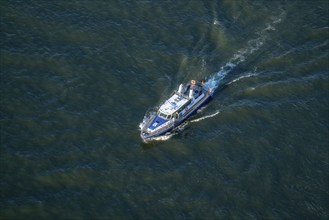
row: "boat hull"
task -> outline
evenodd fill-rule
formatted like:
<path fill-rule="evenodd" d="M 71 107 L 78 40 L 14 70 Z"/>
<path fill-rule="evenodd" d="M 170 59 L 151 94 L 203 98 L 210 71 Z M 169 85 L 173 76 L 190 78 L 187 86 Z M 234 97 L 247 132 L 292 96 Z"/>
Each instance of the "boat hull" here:
<path fill-rule="evenodd" d="M 184 116 L 183 117 L 179 119 L 174 121 L 174 123 L 170 126 L 164 127 L 163 129 L 159 129 L 158 131 L 150 133 L 147 133 L 142 127 L 141 137 L 144 142 L 148 142 L 157 137 L 165 135 L 167 132 L 171 132 L 172 131 L 184 122 L 190 117 L 194 114 L 203 106 L 209 102 L 211 98 L 211 94 L 207 93 L 204 98 L 199 101 L 190 111 L 186 112 Z M 152 118 L 151 121 L 155 118 Z M 146 126 L 145 126 L 143 127 L 148 127 Z"/>

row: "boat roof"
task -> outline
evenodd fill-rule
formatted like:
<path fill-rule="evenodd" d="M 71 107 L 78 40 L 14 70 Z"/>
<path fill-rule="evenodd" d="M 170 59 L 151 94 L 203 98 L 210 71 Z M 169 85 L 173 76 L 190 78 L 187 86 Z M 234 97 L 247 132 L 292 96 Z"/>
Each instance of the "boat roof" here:
<path fill-rule="evenodd" d="M 189 101 L 190 100 L 186 98 L 179 94 L 175 93 L 167 100 L 166 100 L 164 104 L 162 104 L 159 110 L 163 113 L 169 115 L 174 113 L 175 112 Z"/>

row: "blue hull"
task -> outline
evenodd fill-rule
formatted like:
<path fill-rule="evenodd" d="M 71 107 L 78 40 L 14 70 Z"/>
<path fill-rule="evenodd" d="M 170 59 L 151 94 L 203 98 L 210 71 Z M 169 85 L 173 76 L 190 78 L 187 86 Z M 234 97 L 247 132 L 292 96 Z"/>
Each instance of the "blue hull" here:
<path fill-rule="evenodd" d="M 168 129 L 166 129 L 162 130 L 157 133 L 156 133 L 149 135 L 143 135 L 143 133 L 141 133 L 141 138 L 146 142 L 151 140 L 156 137 L 161 136 L 173 130 L 183 123 L 184 122 L 190 117 L 194 114 L 203 106 L 209 102 L 211 98 L 211 96 L 209 96 L 199 104 L 199 106 L 194 109 L 185 116 L 179 120 L 175 122 L 173 126 L 168 127 Z"/>

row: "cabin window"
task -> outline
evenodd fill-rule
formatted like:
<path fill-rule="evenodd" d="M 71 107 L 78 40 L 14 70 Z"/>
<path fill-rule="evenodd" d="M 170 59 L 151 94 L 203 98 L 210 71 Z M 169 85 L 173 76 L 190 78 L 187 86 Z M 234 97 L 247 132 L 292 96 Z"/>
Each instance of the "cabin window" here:
<path fill-rule="evenodd" d="M 159 111 L 158 114 L 161 118 L 168 120 L 170 120 L 171 119 L 173 115 L 168 115 L 163 113 Z"/>
<path fill-rule="evenodd" d="M 167 118 L 167 115 L 160 112 L 159 111 L 159 116 L 165 119 Z"/>

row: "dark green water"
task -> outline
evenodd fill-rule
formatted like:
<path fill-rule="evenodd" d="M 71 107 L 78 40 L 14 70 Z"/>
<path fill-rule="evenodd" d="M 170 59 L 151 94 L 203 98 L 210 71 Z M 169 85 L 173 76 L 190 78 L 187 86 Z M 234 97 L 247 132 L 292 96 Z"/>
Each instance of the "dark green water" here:
<path fill-rule="evenodd" d="M 3 1 L 1 3 L 1 107 L 1 142 L 0 219 L 329 219 L 329 93 L 328 56 L 329 26 L 327 1 L 196 1 Z M 161 103 L 183 81 L 203 79 L 216 90 L 212 101 L 179 133 L 166 140 L 144 144 L 140 139 L 138 126 L 146 112 Z"/>

